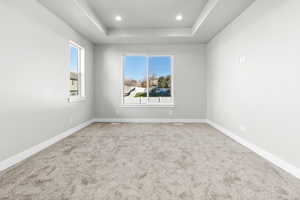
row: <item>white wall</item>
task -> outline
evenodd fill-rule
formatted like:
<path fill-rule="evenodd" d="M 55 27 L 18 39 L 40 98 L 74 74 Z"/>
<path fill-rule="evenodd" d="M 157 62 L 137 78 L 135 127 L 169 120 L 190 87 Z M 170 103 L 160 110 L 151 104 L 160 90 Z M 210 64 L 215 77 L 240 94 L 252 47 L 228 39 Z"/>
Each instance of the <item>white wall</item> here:
<path fill-rule="evenodd" d="M 208 118 L 262 148 L 300 168 L 300 128 L 299 124 L 300 104 L 300 25 L 300 0 L 257 0 L 237 19 L 211 41 L 207 46 L 207 112 Z M 245 127 L 247 131 L 240 131 L 240 125 Z"/>
<path fill-rule="evenodd" d="M 66 130 L 90 119 L 93 118 L 93 90 L 92 85 L 93 45 L 78 34 L 34 0 L 11 0 L 7 1 L 0 1 L 0 65 L 1 69 L 0 88 L 0 161 L 25 150 L 50 138 Z M 73 40 L 78 42 L 86 48 L 87 62 L 87 101 L 79 103 L 68 103 L 68 68 L 69 56 L 68 41 Z"/>
<path fill-rule="evenodd" d="M 169 119 L 173 118 L 178 119 L 205 119 L 205 85 L 204 50 L 204 46 L 199 44 L 186 45 L 182 44 L 177 44 L 175 45 L 100 45 L 96 47 L 95 55 L 96 103 L 96 118 L 148 118 L 152 119 L 162 118 Z M 137 53 L 174 55 L 174 78 L 175 92 L 174 90 L 176 107 L 174 108 L 120 108 L 121 98 L 121 70 L 122 66 L 121 57 L 126 53 Z M 173 111 L 173 115 L 168 114 L 171 109 Z"/>

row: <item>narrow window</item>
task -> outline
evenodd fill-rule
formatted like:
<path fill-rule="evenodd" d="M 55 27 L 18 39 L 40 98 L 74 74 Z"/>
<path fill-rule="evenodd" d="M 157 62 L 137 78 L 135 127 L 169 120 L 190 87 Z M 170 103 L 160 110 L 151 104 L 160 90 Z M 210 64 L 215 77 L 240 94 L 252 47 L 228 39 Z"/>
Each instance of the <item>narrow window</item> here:
<path fill-rule="evenodd" d="M 70 99 L 69 97 L 70 102 L 76 101 L 83 100 L 85 96 L 85 52 L 84 48 L 73 42 L 69 42 L 70 59 L 69 70 L 69 80 L 70 78 L 69 85 L 69 93 Z"/>
<path fill-rule="evenodd" d="M 172 71 L 172 56 L 124 56 L 123 61 L 123 90 L 122 101 L 123 105 L 147 105 L 151 106 L 156 105 L 162 106 L 164 105 L 169 106 L 174 104 L 173 86 L 172 84 L 173 80 Z"/>

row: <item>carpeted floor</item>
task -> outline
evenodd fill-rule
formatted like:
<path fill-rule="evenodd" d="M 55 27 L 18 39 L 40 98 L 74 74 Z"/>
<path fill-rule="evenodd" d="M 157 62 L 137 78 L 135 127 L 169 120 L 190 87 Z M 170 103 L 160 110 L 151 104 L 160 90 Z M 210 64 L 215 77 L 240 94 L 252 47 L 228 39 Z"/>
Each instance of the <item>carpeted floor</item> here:
<path fill-rule="evenodd" d="M 281 170 L 206 124 L 121 124 L 95 123 L 12 168 L 0 173 L 0 200 L 300 200 L 300 181 Z"/>

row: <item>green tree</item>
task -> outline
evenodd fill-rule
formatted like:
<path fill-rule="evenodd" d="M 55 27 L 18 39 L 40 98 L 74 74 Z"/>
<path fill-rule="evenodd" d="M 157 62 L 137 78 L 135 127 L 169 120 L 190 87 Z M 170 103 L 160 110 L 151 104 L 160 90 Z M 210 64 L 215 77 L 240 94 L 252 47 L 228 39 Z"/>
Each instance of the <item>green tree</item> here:
<path fill-rule="evenodd" d="M 158 82 L 159 89 L 160 88 L 170 88 L 171 83 L 171 79 L 170 75 L 166 76 L 165 77 L 163 76 L 159 77 Z"/>

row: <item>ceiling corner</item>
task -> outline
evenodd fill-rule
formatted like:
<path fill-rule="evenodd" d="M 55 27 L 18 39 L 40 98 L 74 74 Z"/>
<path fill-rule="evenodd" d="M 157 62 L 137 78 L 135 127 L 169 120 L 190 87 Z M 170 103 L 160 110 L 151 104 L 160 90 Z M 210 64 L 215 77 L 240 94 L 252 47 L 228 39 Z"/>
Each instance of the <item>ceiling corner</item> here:
<path fill-rule="evenodd" d="M 82 11 L 91 22 L 96 26 L 99 31 L 105 35 L 107 35 L 107 28 L 105 26 L 97 16 L 94 11 L 86 0 L 73 0 L 78 8 Z"/>

